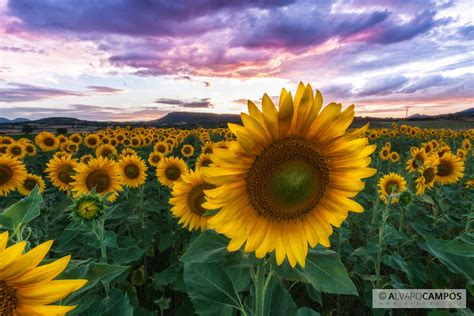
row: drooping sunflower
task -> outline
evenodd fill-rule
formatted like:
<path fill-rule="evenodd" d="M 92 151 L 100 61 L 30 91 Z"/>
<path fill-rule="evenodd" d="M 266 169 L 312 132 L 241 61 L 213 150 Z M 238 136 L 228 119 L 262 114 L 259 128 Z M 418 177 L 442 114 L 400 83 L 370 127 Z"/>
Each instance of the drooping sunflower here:
<path fill-rule="evenodd" d="M 151 152 L 148 158 L 148 162 L 151 166 L 156 167 L 158 166 L 159 162 L 163 160 L 164 158 L 163 154 L 159 152 L 154 152 L 156 151 L 152 152 Z"/>
<path fill-rule="evenodd" d="M 0 314 L 5 316 L 18 315 L 64 315 L 76 307 L 72 306 L 48 305 L 66 297 L 73 292 L 78 290 L 86 284 L 88 280 L 52 280 L 56 277 L 65 269 L 69 262 L 71 257 L 70 255 L 61 258 L 44 265 L 38 266 L 49 251 L 52 245 L 53 241 L 47 241 L 33 248 L 23 255 L 23 252 L 27 243 L 23 241 L 9 247 L 7 247 L 8 237 L 8 232 L 4 232 L 0 234 Z"/>
<path fill-rule="evenodd" d="M 6 151 L 6 154 L 11 156 L 12 157 L 21 160 L 27 155 L 26 149 L 24 145 L 18 142 L 16 142 L 9 145 Z"/>
<path fill-rule="evenodd" d="M 416 185 L 416 195 L 423 195 L 427 189 L 432 189 L 435 183 L 437 170 L 437 166 L 439 165 L 439 160 L 437 155 L 432 155 L 427 159 L 422 167 L 418 170 L 419 176 L 415 181 Z"/>
<path fill-rule="evenodd" d="M 45 187 L 45 185 L 44 181 L 40 176 L 32 174 L 27 174 L 27 176 L 23 182 L 19 185 L 17 189 L 22 195 L 26 196 L 34 189 L 37 184 L 38 186 L 39 192 L 43 192 Z"/>
<path fill-rule="evenodd" d="M 158 180 L 162 185 L 172 188 L 175 182 L 181 179 L 182 175 L 186 173 L 188 170 L 187 166 L 184 160 L 180 158 L 174 157 L 166 157 L 161 161 L 159 162 L 157 168 L 156 172 Z"/>
<path fill-rule="evenodd" d="M 262 100 L 263 113 L 259 111 L 255 104 L 249 101 L 249 115 L 243 113 L 241 117 L 244 125 L 227 124 L 238 139 L 226 149 L 213 148 L 211 167 L 201 169 L 206 181 L 217 188 L 205 192 L 207 201 L 202 207 L 212 210 L 221 209 L 208 222 L 210 227 L 230 238 L 228 251 L 236 251 L 245 244 L 244 251 L 255 252 L 258 259 L 275 250 L 277 263 L 281 265 L 287 256 L 290 264 L 293 268 L 297 262 L 304 267 L 309 245 L 314 248 L 318 243 L 329 248 L 329 237 L 332 233 L 332 226 L 339 227 L 348 215 L 348 211 L 363 212 L 363 207 L 351 199 L 365 187 L 361 179 L 372 176 L 377 170 L 367 167 L 371 161 L 370 155 L 375 149 L 375 145 L 368 145 L 368 139 L 360 136 L 366 132 L 368 126 L 346 133 L 354 117 L 354 105 L 341 112 L 341 104 L 332 103 L 322 109 L 322 96 L 318 91 L 314 97 L 312 86 L 300 83 L 294 99 L 290 93 L 282 89 L 278 111 L 269 96 L 265 94 Z"/>
<path fill-rule="evenodd" d="M 75 197 L 85 194 L 89 194 L 94 187 L 98 195 L 102 196 L 108 193 L 113 193 L 109 196 L 108 201 L 113 202 L 118 196 L 118 192 L 122 191 L 122 186 L 119 166 L 116 162 L 107 158 L 99 157 L 94 159 L 91 159 L 87 165 L 81 164 L 75 168 L 77 172 L 73 177 L 74 181 L 73 183 L 72 181 L 73 191 L 76 192 Z"/>
<path fill-rule="evenodd" d="M 112 159 L 117 155 L 117 151 L 116 148 L 111 145 L 107 144 L 103 144 L 96 148 L 96 152 L 95 153 L 97 158 L 100 157 L 111 159 Z"/>
<path fill-rule="evenodd" d="M 184 157 L 189 157 L 193 156 L 194 152 L 194 147 L 192 145 L 186 144 L 181 148 L 181 152 Z"/>
<path fill-rule="evenodd" d="M 436 177 L 436 181 L 443 185 L 455 183 L 464 176 L 464 162 L 460 158 L 456 156 L 451 153 L 446 153 L 441 157 L 439 159 L 439 163 L 437 172 Z"/>
<path fill-rule="evenodd" d="M 80 161 L 82 164 L 86 164 L 87 165 L 90 160 L 94 158 L 93 156 L 89 154 L 87 154 L 83 155 L 80 159 Z"/>
<path fill-rule="evenodd" d="M 212 160 L 210 156 L 210 154 L 206 154 L 202 153 L 202 154 L 198 156 L 196 163 L 196 169 L 197 169 L 204 167 L 208 167 L 212 164 Z"/>
<path fill-rule="evenodd" d="M 135 188 L 145 183 L 146 179 L 146 175 L 147 167 L 145 163 L 141 158 L 136 155 L 126 156 L 122 157 L 118 163 L 120 168 L 122 183 L 126 186 L 131 188 Z"/>
<path fill-rule="evenodd" d="M 7 195 L 21 185 L 21 184 L 25 179 L 27 175 L 26 168 L 24 164 L 20 161 L 14 158 L 7 155 L 0 155 L 0 196 L 5 196 Z"/>
<path fill-rule="evenodd" d="M 39 133 L 35 138 L 35 142 L 42 151 L 47 152 L 55 150 L 59 147 L 59 140 L 52 133 L 43 131 L 44 132 Z"/>
<path fill-rule="evenodd" d="M 72 158 L 70 154 L 66 154 L 59 157 L 54 157 L 47 163 L 47 167 L 45 171 L 53 185 L 61 190 L 66 191 L 72 188 L 73 176 L 75 172 L 75 168 L 79 165 L 77 161 Z"/>
<path fill-rule="evenodd" d="M 398 174 L 394 173 L 390 173 L 385 175 L 379 180 L 378 185 L 379 198 L 386 203 L 388 203 L 388 199 L 391 194 L 400 193 L 404 192 L 406 189 L 406 181 L 404 177 Z M 391 204 L 398 203 L 398 197 L 391 197 Z"/>
<path fill-rule="evenodd" d="M 414 172 L 418 170 L 424 163 L 427 158 L 426 151 L 425 153 L 424 149 L 414 148 L 415 149 L 411 150 L 412 156 L 406 163 L 406 170 L 409 172 Z"/>
<path fill-rule="evenodd" d="M 202 174 L 198 171 L 193 171 L 191 170 L 182 176 L 181 180 L 175 183 L 172 192 L 172 196 L 168 202 L 174 206 L 170 209 L 173 215 L 179 218 L 179 224 L 191 231 L 200 229 L 202 231 L 207 230 L 207 221 L 209 217 L 203 216 L 207 210 L 202 207 L 202 205 L 205 201 L 204 190 L 212 189 L 216 187 L 204 181 Z"/>
<path fill-rule="evenodd" d="M 95 134 L 90 134 L 86 136 L 84 140 L 84 144 L 89 148 L 96 148 L 100 143 L 100 137 Z"/>

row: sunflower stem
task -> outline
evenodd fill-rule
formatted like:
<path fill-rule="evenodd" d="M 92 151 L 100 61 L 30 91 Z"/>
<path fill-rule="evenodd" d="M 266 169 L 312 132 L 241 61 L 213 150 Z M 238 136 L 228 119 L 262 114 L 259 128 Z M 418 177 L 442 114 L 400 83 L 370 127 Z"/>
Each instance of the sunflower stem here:
<path fill-rule="evenodd" d="M 384 228 L 386 222 L 388 218 L 388 213 L 387 211 L 392 199 L 392 194 L 394 193 L 391 193 L 388 197 L 386 204 L 384 208 L 382 208 L 382 220 L 379 228 L 378 245 L 376 261 L 376 289 L 380 289 L 381 283 L 382 283 L 380 269 L 381 271 L 382 251 L 382 245 L 384 237 Z"/>
<path fill-rule="evenodd" d="M 266 271 L 266 261 L 261 260 L 257 268 L 257 271 L 255 275 L 254 283 L 255 287 L 255 316 L 263 316 L 264 313 L 265 299 L 266 292 L 269 286 L 272 274 L 271 270 L 265 279 Z"/>

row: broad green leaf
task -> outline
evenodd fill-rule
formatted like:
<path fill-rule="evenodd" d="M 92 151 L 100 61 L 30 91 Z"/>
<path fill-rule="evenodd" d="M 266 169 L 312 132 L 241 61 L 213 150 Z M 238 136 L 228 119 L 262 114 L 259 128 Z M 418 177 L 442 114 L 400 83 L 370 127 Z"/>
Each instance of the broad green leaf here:
<path fill-rule="evenodd" d="M 37 185 L 30 193 L 28 196 L 22 199 L 16 203 L 12 205 L 2 212 L 0 214 L 0 225 L 3 225 L 13 230 L 17 229 L 21 225 L 27 224 L 28 223 L 40 215 L 40 206 L 43 200 L 39 191 Z"/>
<path fill-rule="evenodd" d="M 453 241 L 440 240 L 429 238 L 425 238 L 426 243 L 428 250 L 442 262 L 450 271 L 455 273 L 459 273 L 465 276 L 470 282 L 474 281 L 474 261 L 471 256 L 458 255 L 459 253 L 470 253 L 473 251 L 472 247 L 474 246 L 465 243 L 463 252 L 458 250 L 461 248 L 460 244 L 461 240 L 458 239 L 459 243 L 456 243 L 457 252 L 458 254 L 454 254 L 447 251 L 452 242 Z"/>
<path fill-rule="evenodd" d="M 311 250 L 308 254 L 305 268 L 298 267 L 297 272 L 306 279 L 306 281 L 312 284 L 315 289 L 328 293 L 358 295 L 356 288 L 349 276 L 346 269 L 342 263 L 338 254 L 332 251 L 326 250 Z"/>
<path fill-rule="evenodd" d="M 127 294 L 124 293 L 118 289 L 114 288 L 110 292 L 108 296 L 103 300 L 103 307 L 104 311 L 100 314 L 106 316 L 106 315 L 115 316 L 133 316 L 133 307 L 130 303 L 130 300 Z"/>
<path fill-rule="evenodd" d="M 90 263 L 88 268 L 87 273 L 84 277 L 90 280 L 94 280 L 97 279 L 105 283 L 109 283 L 126 271 L 130 267 L 126 266 L 114 265 L 103 263 Z"/>
<path fill-rule="evenodd" d="M 184 279 L 189 297 L 193 300 L 200 300 L 207 301 L 211 303 L 226 305 L 238 308 L 241 306 L 240 299 L 234 286 L 232 281 L 219 265 L 212 263 L 187 263 L 184 267 Z"/>
<path fill-rule="evenodd" d="M 180 259 L 182 261 L 185 263 L 197 263 L 212 262 L 221 261 L 228 253 L 226 248 L 228 243 L 228 239 L 227 238 L 212 231 L 205 231 L 192 243 L 188 249 Z"/>
<path fill-rule="evenodd" d="M 286 287 L 282 285 L 278 279 L 274 277 L 271 281 L 266 293 L 265 298 L 264 315 L 269 316 L 280 316 L 295 315 L 297 308 L 295 303 L 289 292 L 287 291 Z"/>

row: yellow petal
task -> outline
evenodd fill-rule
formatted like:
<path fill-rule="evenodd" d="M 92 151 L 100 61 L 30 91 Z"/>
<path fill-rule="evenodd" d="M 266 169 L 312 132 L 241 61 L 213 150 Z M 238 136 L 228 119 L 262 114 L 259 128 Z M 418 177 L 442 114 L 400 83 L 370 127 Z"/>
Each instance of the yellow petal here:
<path fill-rule="evenodd" d="M 262 99 L 262 106 L 264 118 L 267 129 L 274 140 L 278 138 L 279 133 L 278 126 L 278 111 L 277 111 L 273 102 L 270 97 L 266 94 L 265 93 Z"/>
<path fill-rule="evenodd" d="M 53 315 L 57 316 L 60 315 L 64 315 L 75 308 L 77 306 L 68 306 L 50 305 L 44 306 L 46 305 L 30 305 L 22 304 L 17 306 L 15 312 L 19 315 L 40 315 L 49 316 Z"/>
<path fill-rule="evenodd" d="M 18 288 L 16 291 L 17 299 L 19 300 L 20 304 L 33 305 L 37 304 L 41 305 L 48 304 L 55 302 L 64 298 L 73 292 L 79 289 L 84 286 L 87 282 L 87 280 L 82 280 L 58 280 L 52 281 L 39 285 L 27 287 Z"/>
<path fill-rule="evenodd" d="M 4 231 L 4 232 L 0 234 L 0 251 L 2 251 L 6 246 L 8 241 L 8 237 L 9 237 L 8 231 Z"/>
<path fill-rule="evenodd" d="M 5 270 L 3 269 L 10 269 L 10 265 L 17 260 L 18 257 L 20 257 L 26 245 L 25 241 L 18 243 L 7 248 L 1 252 L 0 253 L 0 273 L 4 272 Z"/>

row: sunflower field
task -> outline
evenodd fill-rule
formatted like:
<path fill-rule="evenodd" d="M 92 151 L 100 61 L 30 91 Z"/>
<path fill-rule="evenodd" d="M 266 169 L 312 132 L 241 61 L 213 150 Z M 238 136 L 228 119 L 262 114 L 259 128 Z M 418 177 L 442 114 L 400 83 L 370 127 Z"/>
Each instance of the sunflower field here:
<path fill-rule="evenodd" d="M 324 107 L 321 93 L 301 83 L 294 95 L 283 88 L 277 106 L 265 93 L 261 110 L 249 100 L 247 113 L 241 113 L 242 125 L 229 124 L 228 128 L 191 129 L 118 127 L 66 135 L 43 131 L 30 137 L 0 135 L 0 315 L 256 315 L 384 315 L 391 311 L 372 308 L 372 289 L 467 289 L 467 310 L 399 310 L 397 315 L 472 315 L 474 287 L 474 162 L 472 146 L 474 130 L 427 129 L 395 124 L 385 129 L 353 128 L 354 105 L 342 110 L 341 104 L 329 103 Z"/>

